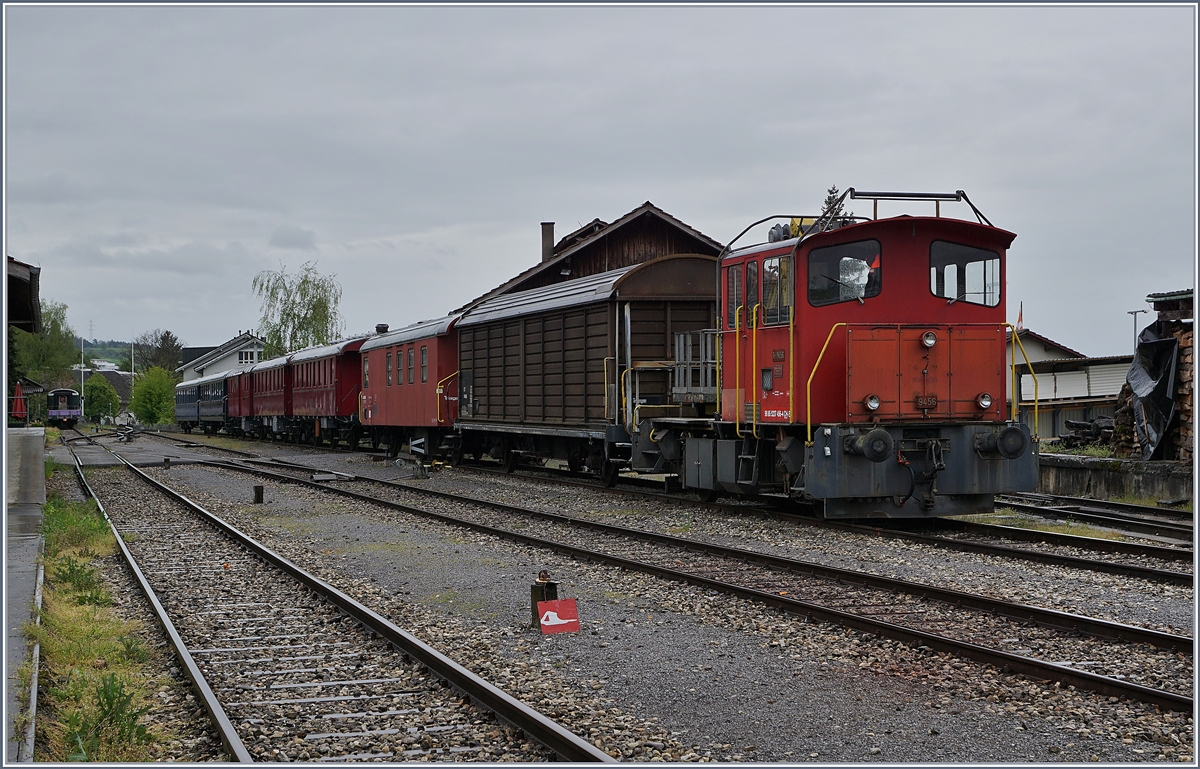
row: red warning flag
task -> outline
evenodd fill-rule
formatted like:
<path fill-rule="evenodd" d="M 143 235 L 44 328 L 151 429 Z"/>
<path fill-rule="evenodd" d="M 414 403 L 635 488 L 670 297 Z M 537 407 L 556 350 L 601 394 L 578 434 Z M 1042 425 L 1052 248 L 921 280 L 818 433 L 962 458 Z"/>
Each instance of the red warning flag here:
<path fill-rule="evenodd" d="M 537 606 L 541 631 L 544 635 L 567 632 L 577 632 L 581 630 L 575 598 L 551 601 L 538 602 Z"/>
<path fill-rule="evenodd" d="M 869 269 L 874 270 L 880 268 L 880 257 L 877 253 L 874 260 Z"/>

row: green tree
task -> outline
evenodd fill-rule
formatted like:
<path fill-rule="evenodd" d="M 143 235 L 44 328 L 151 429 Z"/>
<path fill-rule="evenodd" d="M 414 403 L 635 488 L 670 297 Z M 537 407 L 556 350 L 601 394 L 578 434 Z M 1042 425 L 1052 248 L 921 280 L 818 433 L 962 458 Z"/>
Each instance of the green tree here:
<path fill-rule="evenodd" d="M 134 361 L 137 370 L 143 372 L 156 366 L 171 373 L 177 383 L 182 377 L 175 377 L 174 371 L 180 364 L 184 343 L 170 331 L 158 329 L 142 333 L 133 339 Z M 125 350 L 124 355 L 117 365 L 122 370 L 129 371 L 129 351 Z"/>
<path fill-rule="evenodd" d="M 84 387 L 84 409 L 86 418 L 97 420 L 104 416 L 115 415 L 119 409 L 119 397 L 115 389 L 101 373 L 94 373 L 86 381 Z"/>
<path fill-rule="evenodd" d="M 135 378 L 131 394 L 130 409 L 141 423 L 145 425 L 163 424 L 172 420 L 174 416 L 174 396 L 175 382 L 171 373 L 159 367 L 152 367 Z"/>
<path fill-rule="evenodd" d="M 338 310 L 342 290 L 334 274 L 324 276 L 317 272 L 315 262 L 305 262 L 298 273 L 289 273 L 281 262 L 280 269 L 260 272 L 253 280 L 252 287 L 263 305 L 258 334 L 265 342 L 264 358 L 270 358 L 308 346 L 333 342 L 342 332 L 343 325 Z"/>
<path fill-rule="evenodd" d="M 854 212 L 843 213 L 843 203 L 839 200 L 842 194 L 835 184 L 828 189 L 826 197 L 822 205 L 822 211 L 830 211 L 830 217 L 833 219 L 844 217 L 854 217 Z"/>
<path fill-rule="evenodd" d="M 74 341 L 74 333 L 67 321 L 67 305 L 58 302 L 43 300 L 41 304 L 42 330 L 38 335 L 15 329 L 11 336 L 10 355 L 17 357 L 17 368 L 26 376 L 50 388 L 60 384 L 70 384 L 70 367 L 80 361 L 79 350 Z"/>

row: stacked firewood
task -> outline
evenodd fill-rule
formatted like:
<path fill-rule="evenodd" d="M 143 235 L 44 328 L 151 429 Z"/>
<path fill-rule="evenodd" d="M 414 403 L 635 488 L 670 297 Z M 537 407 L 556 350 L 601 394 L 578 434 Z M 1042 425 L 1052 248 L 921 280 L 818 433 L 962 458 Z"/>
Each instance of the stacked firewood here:
<path fill-rule="evenodd" d="M 1136 455 L 1140 456 L 1140 447 L 1134 427 L 1134 414 L 1132 406 L 1132 390 L 1129 384 L 1125 382 L 1117 398 L 1117 406 L 1114 416 L 1114 423 L 1111 442 L 1115 457 L 1126 458 Z"/>
<path fill-rule="evenodd" d="M 1180 325 L 1173 335 L 1179 339 L 1178 363 L 1176 382 L 1175 402 L 1176 406 L 1176 424 L 1172 432 L 1172 443 L 1177 449 L 1177 460 L 1191 462 L 1194 451 L 1193 389 L 1193 329 L 1191 324 Z"/>

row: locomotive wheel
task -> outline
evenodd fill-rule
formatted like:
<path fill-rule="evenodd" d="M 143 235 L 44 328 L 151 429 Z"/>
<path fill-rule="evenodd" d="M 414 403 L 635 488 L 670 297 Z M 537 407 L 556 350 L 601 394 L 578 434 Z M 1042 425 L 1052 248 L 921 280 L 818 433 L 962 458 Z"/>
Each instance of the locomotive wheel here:
<path fill-rule="evenodd" d="M 339 443 L 339 439 L 335 436 L 329 439 L 329 444 L 331 449 L 336 449 Z"/>
<path fill-rule="evenodd" d="M 583 461 L 577 456 L 568 456 L 567 462 L 569 470 L 573 473 L 578 473 L 582 471 L 583 467 Z"/>
<path fill-rule="evenodd" d="M 504 466 L 505 473 L 511 473 L 515 471 L 518 463 L 518 455 L 512 451 L 508 451 L 505 453 Z"/>
<path fill-rule="evenodd" d="M 717 501 L 721 494 L 721 490 L 717 489 L 702 489 L 698 491 L 698 495 L 701 502 L 706 503 L 712 503 Z"/>
<path fill-rule="evenodd" d="M 457 447 L 450 450 L 448 457 L 449 464 L 453 467 L 459 467 L 464 457 L 464 453 L 460 447 Z"/>
<path fill-rule="evenodd" d="M 607 488 L 612 488 L 616 483 L 619 473 L 619 469 L 617 464 L 610 461 L 605 460 L 602 466 L 600 478 L 602 485 Z"/>

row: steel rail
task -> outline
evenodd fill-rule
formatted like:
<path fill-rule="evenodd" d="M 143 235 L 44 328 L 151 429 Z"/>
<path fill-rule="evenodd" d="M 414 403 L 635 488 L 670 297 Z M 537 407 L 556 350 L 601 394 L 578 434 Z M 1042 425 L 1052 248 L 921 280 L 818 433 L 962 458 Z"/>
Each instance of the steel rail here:
<path fill-rule="evenodd" d="M 1042 517 L 1067 518 L 1110 527 L 1130 532 L 1148 534 L 1183 541 L 1192 541 L 1194 534 L 1192 527 L 1182 527 L 1164 523 L 1159 523 L 1113 514 L 1103 514 L 1100 510 L 1096 513 L 1059 507 L 1047 507 L 1024 503 L 1004 502 L 1003 505 L 1017 511 L 1030 513 Z"/>
<path fill-rule="evenodd" d="M 871 525 L 820 519 L 761 505 L 730 505 L 717 502 L 698 502 L 659 492 L 617 488 L 604 488 L 597 484 L 549 476 L 528 475 L 530 479 L 633 496 L 643 496 L 705 507 L 736 514 L 753 514 L 804 525 L 920 542 L 953 550 L 981 553 L 1106 573 L 1120 574 L 1175 584 L 1191 585 L 1193 577 L 1190 573 L 1078 558 L 983 543 L 971 543 Z M 1041 542 L 1103 552 L 1150 557 L 1174 561 L 1193 561 L 1193 550 L 1144 544 L 962 521 L 954 518 L 938 518 L 939 524 L 966 533 L 1031 542 Z M 462 469 L 501 476 L 501 471 L 475 465 L 467 465 Z M 636 483 L 638 479 L 621 479 L 625 482 Z"/>
<path fill-rule="evenodd" d="M 898 539 L 951 550 L 1023 560 L 1039 563 L 1132 577 L 1182 586 L 1192 586 L 1195 578 L 1192 573 L 1029 550 L 1013 547 L 952 539 L 867 525 L 808 518 L 795 514 L 744 506 L 731 507 L 708 503 L 712 506 L 744 513 L 753 512 L 795 523 L 885 538 Z M 1050 533 L 1046 537 L 1028 536 L 1028 530 L 963 522 L 952 519 L 938 519 L 943 523 L 961 531 L 1031 541 L 1043 541 L 1082 548 L 1163 558 L 1170 560 L 1191 560 L 1192 551 Z M 660 493 L 605 488 L 588 483 L 550 479 L 554 482 L 640 496 L 679 500 Z M 283 459 L 246 460 L 250 464 L 279 466 L 314 472 L 331 472 Z M 397 484 L 418 493 L 437 494 L 431 490 L 403 484 Z M 362 476 L 343 477 L 343 480 L 380 480 Z M 1097 547 L 1092 547 L 1092 543 L 1102 543 Z"/>
<path fill-rule="evenodd" d="M 435 674 L 465 693 L 478 705 L 496 713 L 499 718 L 524 731 L 528 736 L 544 745 L 565 760 L 579 762 L 616 762 L 613 758 L 577 735 L 488 682 L 353 598 L 299 567 L 187 498 L 121 458 L 122 462 L 138 477 L 188 507 L 214 527 L 257 556 L 278 568 L 337 606 L 344 612 L 424 665 Z"/>
<path fill-rule="evenodd" d="M 1068 666 L 1018 655 L 798 600 L 689 573 L 599 552 L 576 546 L 413 507 L 302 479 L 229 463 L 210 462 L 206 464 L 270 476 L 282 482 L 291 482 L 377 505 L 486 533 L 537 547 L 548 548 L 588 560 L 605 563 L 669 579 L 719 590 L 740 597 L 759 601 L 795 614 L 814 617 L 911 643 L 916 642 L 1042 679 L 1055 680 L 1110 696 L 1126 696 L 1172 709 L 1191 711 L 1193 698 L 1075 669 Z M 1086 633 L 1089 628 L 1108 627 L 1107 638 L 1129 638 L 1167 648 L 1193 648 L 1192 638 L 1022 605 L 1006 604 L 1013 611 L 1031 610 L 1046 618 L 1055 615 L 1079 622 L 1072 630 Z M 512 509 L 553 518 L 567 518 L 459 496 L 460 501 Z M 956 593 L 908 583 L 904 592 L 911 594 Z M 788 560 L 742 550 L 754 557 L 784 562 Z M 885 581 L 889 580 L 855 572 L 845 572 L 849 576 Z M 683 540 L 696 549 L 720 548 Z M 993 601 L 957 592 L 963 599 Z M 570 519 L 597 528 L 618 528 Z M 379 481 L 384 484 L 409 489 L 406 485 Z M 665 535 L 652 535 L 666 539 L 679 539 Z M 636 530 L 621 530 L 627 535 Z"/>
<path fill-rule="evenodd" d="M 141 570 L 123 538 L 85 478 L 79 459 L 72 451 L 76 472 L 88 496 L 92 498 L 109 525 L 124 559 L 129 566 L 136 580 L 149 601 L 158 620 L 182 664 L 184 672 L 192 682 L 204 708 L 209 714 L 229 755 L 242 764 L 255 761 L 243 743 L 234 726 L 175 627 L 158 597 Z"/>
<path fill-rule="evenodd" d="M 1106 500 L 1101 500 L 1078 497 L 1029 492 L 1031 493 L 1009 493 L 1002 496 L 1019 500 L 1036 502 L 1043 501 L 1061 505 L 1093 505 L 1127 514 L 1164 517 L 1186 522 L 1190 525 L 1194 520 L 1194 511 L 1179 510 L 1168 507 L 1159 507 Z"/>

